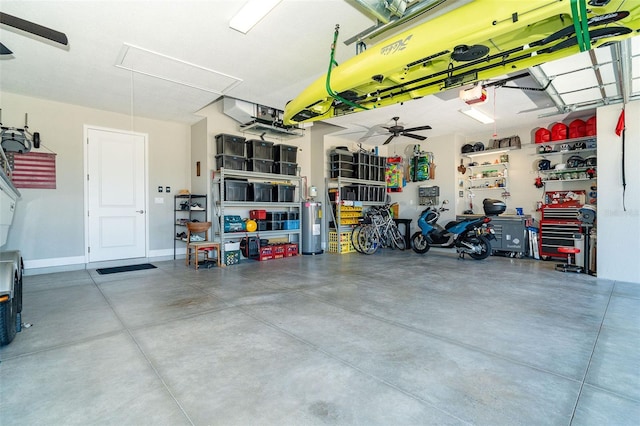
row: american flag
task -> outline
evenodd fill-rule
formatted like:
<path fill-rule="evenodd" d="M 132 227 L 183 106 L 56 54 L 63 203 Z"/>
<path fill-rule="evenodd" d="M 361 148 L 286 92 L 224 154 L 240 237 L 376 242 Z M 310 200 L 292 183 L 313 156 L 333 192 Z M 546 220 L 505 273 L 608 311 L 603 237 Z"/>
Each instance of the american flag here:
<path fill-rule="evenodd" d="M 56 154 L 48 153 L 29 152 L 24 154 L 16 153 L 6 153 L 12 170 L 12 174 L 11 178 L 14 185 L 17 188 L 56 189 L 56 173 L 55 162 Z"/>

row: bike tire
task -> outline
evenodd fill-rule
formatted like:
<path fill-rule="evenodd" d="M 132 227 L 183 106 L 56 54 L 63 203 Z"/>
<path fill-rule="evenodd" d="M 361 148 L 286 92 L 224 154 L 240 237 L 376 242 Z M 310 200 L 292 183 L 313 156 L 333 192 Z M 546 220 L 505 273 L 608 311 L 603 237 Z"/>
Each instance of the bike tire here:
<path fill-rule="evenodd" d="M 466 238 L 465 237 L 465 241 L 469 242 L 475 245 L 481 245 L 481 253 L 468 253 L 470 257 L 476 260 L 482 260 L 487 258 L 491 253 L 491 245 L 489 241 L 483 236 L 474 236 Z"/>
<path fill-rule="evenodd" d="M 373 254 L 377 251 L 381 244 L 379 239 L 376 234 L 376 231 L 374 227 L 370 225 L 363 227 L 360 231 L 358 235 L 359 244 L 363 254 L 369 255 Z"/>
<path fill-rule="evenodd" d="M 352 245 L 356 251 L 357 252 L 361 254 L 364 254 L 363 250 L 361 249 L 358 237 L 358 235 L 363 226 L 362 224 L 356 226 L 352 229 L 351 236 L 350 235 Z"/>
<path fill-rule="evenodd" d="M 391 226 L 389 233 L 393 244 L 392 248 L 394 246 L 400 250 L 405 250 L 406 248 L 406 242 L 404 237 L 400 232 L 397 226 Z"/>
<path fill-rule="evenodd" d="M 424 254 L 428 252 L 430 248 L 430 245 L 425 236 L 419 231 L 412 235 L 411 239 L 411 243 L 412 248 L 416 253 L 420 254 Z"/>

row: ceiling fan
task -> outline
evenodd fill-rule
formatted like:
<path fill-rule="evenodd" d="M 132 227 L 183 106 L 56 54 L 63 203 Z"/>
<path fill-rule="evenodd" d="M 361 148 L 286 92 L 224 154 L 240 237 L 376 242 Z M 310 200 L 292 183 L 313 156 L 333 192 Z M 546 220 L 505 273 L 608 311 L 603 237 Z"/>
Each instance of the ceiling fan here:
<path fill-rule="evenodd" d="M 0 23 L 17 29 L 52 41 L 67 46 L 68 42 L 67 36 L 63 33 L 52 29 L 5 13 L 0 12 Z M 0 42 L 0 55 L 9 55 L 13 53 L 10 49 Z"/>
<path fill-rule="evenodd" d="M 414 134 L 409 132 L 432 129 L 432 127 L 428 125 L 409 128 L 405 130 L 404 126 L 398 124 L 399 117 L 393 117 L 395 124 L 389 127 L 381 126 L 383 128 L 389 131 L 392 135 L 382 144 L 385 145 L 391 142 L 393 138 L 400 136 L 404 136 L 419 140 L 424 140 L 428 138 L 425 136 Z"/>

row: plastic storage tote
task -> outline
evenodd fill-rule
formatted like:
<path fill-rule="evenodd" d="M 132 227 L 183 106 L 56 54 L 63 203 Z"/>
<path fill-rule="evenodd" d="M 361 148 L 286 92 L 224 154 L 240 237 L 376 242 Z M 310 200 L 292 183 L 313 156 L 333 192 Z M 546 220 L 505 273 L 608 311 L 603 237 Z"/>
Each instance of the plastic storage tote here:
<path fill-rule="evenodd" d="M 215 136 L 216 144 L 216 151 L 218 155 L 229 155 L 240 156 L 245 157 L 245 138 L 240 136 L 233 135 L 227 134 L 219 134 Z"/>
<path fill-rule="evenodd" d="M 273 194 L 274 184 L 262 183 L 254 182 L 249 185 L 250 189 L 250 201 L 259 202 L 270 202 L 274 201 Z"/>
<path fill-rule="evenodd" d="M 227 169 L 246 171 L 246 158 L 242 156 L 226 155 L 216 155 L 216 167 L 218 171 L 223 167 Z"/>
<path fill-rule="evenodd" d="M 247 201 L 248 199 L 247 195 L 248 191 L 248 182 L 244 180 L 233 180 L 229 179 L 224 181 L 224 201 Z"/>
<path fill-rule="evenodd" d="M 269 160 L 274 160 L 274 152 L 273 147 L 275 143 L 261 140 L 248 140 L 246 143 L 246 149 L 247 157 L 249 158 Z"/>
<path fill-rule="evenodd" d="M 293 163 L 297 163 L 297 152 L 298 148 L 295 146 L 286 145 L 282 144 L 277 144 L 279 145 L 274 145 L 274 161 Z"/>
<path fill-rule="evenodd" d="M 263 173 L 272 173 L 273 169 L 273 160 L 268 160 L 256 158 L 252 158 L 247 161 L 248 170 L 251 171 Z"/>

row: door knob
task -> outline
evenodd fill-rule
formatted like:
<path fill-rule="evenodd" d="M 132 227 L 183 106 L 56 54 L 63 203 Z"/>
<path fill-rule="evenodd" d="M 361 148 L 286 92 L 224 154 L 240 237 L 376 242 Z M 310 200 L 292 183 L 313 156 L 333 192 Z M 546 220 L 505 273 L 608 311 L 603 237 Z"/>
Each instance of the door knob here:
<path fill-rule="evenodd" d="M 138 210 L 135 212 L 142 214 L 144 213 L 144 210 Z"/>

